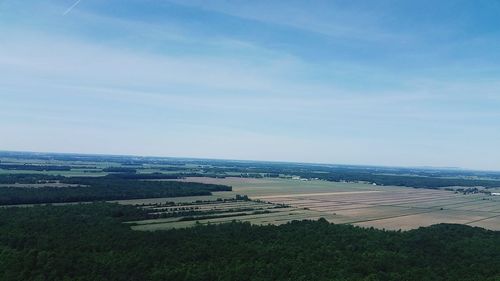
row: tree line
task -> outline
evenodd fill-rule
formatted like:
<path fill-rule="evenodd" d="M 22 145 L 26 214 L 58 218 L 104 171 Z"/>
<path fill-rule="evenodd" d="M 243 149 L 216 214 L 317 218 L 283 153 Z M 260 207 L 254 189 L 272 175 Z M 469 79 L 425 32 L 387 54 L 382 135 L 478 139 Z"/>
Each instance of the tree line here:
<path fill-rule="evenodd" d="M 347 225 L 333 225 L 324 220 L 293 222 L 278 226 L 257 226 L 246 223 L 200 226 L 188 229 L 151 232 L 132 231 L 124 221 L 141 219 L 146 215 L 144 210 L 130 206 L 106 203 L 96 203 L 62 206 L 39 206 L 31 208 L 0 208 L 0 280 L 140 280 L 219 281 L 240 280 L 244 281 L 287 280 L 341 280 L 345 281 L 440 280 L 460 281 L 471 280 L 493 281 L 500 279 L 500 233 L 467 226 L 443 224 L 405 232 L 365 229 Z"/>
<path fill-rule="evenodd" d="M 231 191 L 232 187 L 222 185 L 168 181 L 146 181 L 105 176 L 106 177 L 80 177 L 58 178 L 60 183 L 70 184 L 74 186 L 53 187 L 49 186 L 39 187 L 22 187 L 8 186 L 0 187 L 0 205 L 27 204 L 52 203 L 81 202 L 93 201 L 116 200 L 169 197 L 192 196 L 210 195 L 215 191 Z"/>

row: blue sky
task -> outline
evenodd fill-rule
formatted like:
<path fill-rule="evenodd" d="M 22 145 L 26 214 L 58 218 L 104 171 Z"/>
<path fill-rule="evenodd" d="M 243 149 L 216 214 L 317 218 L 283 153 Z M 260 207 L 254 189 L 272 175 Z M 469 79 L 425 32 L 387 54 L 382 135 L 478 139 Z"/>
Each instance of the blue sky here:
<path fill-rule="evenodd" d="M 76 1 L 0 0 L 0 150 L 14 150 L 146 155 L 404 166 L 444 166 L 500 170 L 500 1 L 243 1 L 81 0 L 72 10 L 68 10 Z"/>

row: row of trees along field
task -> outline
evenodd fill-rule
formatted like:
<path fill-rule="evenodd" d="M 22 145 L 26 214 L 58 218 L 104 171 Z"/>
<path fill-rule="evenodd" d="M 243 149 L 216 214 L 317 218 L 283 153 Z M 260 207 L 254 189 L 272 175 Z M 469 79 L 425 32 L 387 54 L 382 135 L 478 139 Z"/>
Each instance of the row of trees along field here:
<path fill-rule="evenodd" d="M 0 205 L 23 204 L 77 202 L 113 200 L 171 197 L 209 195 L 215 191 L 229 191 L 233 188 L 229 186 L 209 184 L 168 181 L 144 181 L 136 179 L 127 179 L 111 176 L 103 177 L 55 177 L 59 183 L 74 185 L 72 186 L 58 186 L 28 187 L 6 186 L 0 187 Z M 37 179 L 44 182 L 51 181 L 41 176 L 33 177 L 29 176 L 28 179 Z"/>
<path fill-rule="evenodd" d="M 15 170 L 36 171 L 69 171 L 73 168 L 71 166 L 49 165 L 42 165 L 22 164 L 0 164 L 0 169 L 9 170 Z"/>
<path fill-rule="evenodd" d="M 58 206 L 40 206 L 29 208 L 0 208 L 0 280 L 187 280 L 218 280 L 326 280 L 451 280 L 455 281 L 468 280 L 494 281 L 500 279 L 500 233 L 461 225 L 439 225 L 406 232 L 396 232 L 329 224 L 325 220 L 294 222 L 279 226 L 255 226 L 245 223 L 232 223 L 221 225 L 200 226 L 188 229 L 152 232 L 133 231 L 123 221 L 137 220 L 145 216 L 144 211 L 138 208 L 107 203 Z"/>

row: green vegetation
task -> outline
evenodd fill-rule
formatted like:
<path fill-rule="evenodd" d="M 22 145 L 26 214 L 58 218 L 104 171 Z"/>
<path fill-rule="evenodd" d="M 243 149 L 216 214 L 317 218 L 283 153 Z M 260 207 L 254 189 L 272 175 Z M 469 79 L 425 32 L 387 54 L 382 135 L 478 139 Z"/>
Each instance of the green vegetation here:
<path fill-rule="evenodd" d="M 214 191 L 230 191 L 232 187 L 220 185 L 167 181 L 160 182 L 154 181 L 149 181 L 129 180 L 106 176 L 107 177 L 74 177 L 61 179 L 60 182 L 68 184 L 79 185 L 75 187 L 52 187 L 24 188 L 8 186 L 0 187 L 0 205 L 26 204 L 49 203 L 83 202 L 92 201 L 115 200 L 170 197 L 209 195 Z"/>
<path fill-rule="evenodd" d="M 443 187 L 456 186 L 480 186 L 488 188 L 500 187 L 500 181 L 496 180 L 480 180 L 456 178 L 445 178 L 422 176 L 387 175 L 369 173 L 357 172 L 344 173 L 340 172 L 334 172 L 325 174 L 309 173 L 299 173 L 302 177 L 311 178 L 317 178 L 332 181 L 363 181 L 378 184 L 376 185 L 397 186 L 405 186 L 419 188 L 431 188 L 431 189 Z"/>
<path fill-rule="evenodd" d="M 60 176 L 51 175 L 37 174 L 0 174 L 0 184 L 14 184 L 18 183 L 23 184 L 33 184 L 40 183 L 55 182 L 55 181 L 64 179 L 64 177 Z"/>
<path fill-rule="evenodd" d="M 172 202 L 145 204 L 141 204 L 140 207 L 147 211 L 147 220 L 128 222 L 134 224 L 140 224 L 141 228 L 134 227 L 134 229 L 149 230 L 152 223 L 155 229 L 166 229 L 196 226 L 195 222 L 200 224 L 219 223 L 235 220 L 239 221 L 254 220 L 259 217 L 265 219 L 267 215 L 280 214 L 292 210 L 284 205 L 273 204 L 259 201 L 252 201 L 246 196 L 236 195 L 235 198 L 221 199 L 210 201 L 198 201 L 190 203 L 181 202 L 179 203 Z M 187 224 L 183 222 L 194 222 L 191 224 Z M 290 215 L 288 212 L 284 215 Z"/>
<path fill-rule="evenodd" d="M 18 165 L 10 164 L 6 165 L 4 164 L 0 164 L 0 169 L 9 170 L 16 170 L 37 171 L 69 171 L 73 168 L 69 166 L 46 165 L 36 165 L 26 164 Z"/>
<path fill-rule="evenodd" d="M 500 186 L 500 174 L 487 172 L 323 165 L 142 157 L 20 153 L 0 152 L 0 204 L 56 203 L 119 200 L 141 207 L 108 203 L 75 204 L 62 206 L 38 205 L 28 208 L 8 207 L 0 209 L 0 280 L 284 280 L 500 280 L 500 233 L 468 226 L 444 224 L 405 232 L 387 231 L 354 227 L 346 223 L 382 227 L 416 226 L 420 223 L 452 221 L 498 229 L 498 201 L 477 185 L 489 188 Z M 374 186 L 366 183 L 432 188 L 462 186 L 464 195 L 449 191 L 416 190 L 403 187 Z M 171 181 L 189 176 L 203 176 L 200 183 Z M 231 191 L 231 187 L 222 184 L 234 185 L 235 191 L 210 195 L 215 191 Z M 292 221 L 323 217 L 320 221 Z M 249 198 L 261 198 L 269 202 L 254 201 Z M 327 220 L 346 224 L 340 225 L 329 224 Z"/>
<path fill-rule="evenodd" d="M 150 180 L 171 179 L 177 179 L 181 178 L 181 176 L 168 174 L 164 174 L 155 172 L 156 173 L 139 173 L 141 174 L 135 173 L 122 173 L 107 175 L 110 177 L 112 177 L 124 179 L 137 179 Z"/>
<path fill-rule="evenodd" d="M 394 232 L 330 224 L 323 220 L 294 222 L 279 226 L 256 226 L 242 223 L 202 226 L 179 230 L 148 232 L 133 231 L 122 221 L 143 219 L 146 215 L 144 209 L 107 203 L 60 206 L 38 206 L 30 208 L 5 208 L 0 210 L 0 280 L 205 280 L 428 280 L 474 280 L 491 281 L 500 279 L 500 233 L 466 226 L 443 224 L 406 232 Z"/>

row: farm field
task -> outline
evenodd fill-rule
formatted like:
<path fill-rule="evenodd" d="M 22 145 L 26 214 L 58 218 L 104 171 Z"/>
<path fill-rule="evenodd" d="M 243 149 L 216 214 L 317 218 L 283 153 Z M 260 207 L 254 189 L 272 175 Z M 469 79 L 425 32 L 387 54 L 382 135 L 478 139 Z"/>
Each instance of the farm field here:
<path fill-rule="evenodd" d="M 318 180 L 313 180 L 307 181 L 287 179 L 277 178 L 268 178 L 264 179 L 235 177 L 219 178 L 197 177 L 188 177 L 180 181 L 205 183 L 210 184 L 220 184 L 232 186 L 234 194 L 244 194 L 253 197 L 273 196 L 287 194 L 293 194 L 295 195 L 311 193 L 341 192 L 364 191 L 373 191 L 382 190 L 381 188 L 370 184 L 360 183 L 349 183 L 333 182 Z"/>
<path fill-rule="evenodd" d="M 281 221 L 286 222 L 295 219 L 305 219 L 315 215 L 318 219 L 320 215 L 313 211 L 300 210 L 296 208 L 280 204 L 269 203 L 261 201 L 226 199 L 217 201 L 198 201 L 190 203 L 182 202 L 170 202 L 162 204 L 154 203 L 142 205 L 142 208 L 147 211 L 150 216 L 156 216 L 160 218 L 131 222 L 128 223 L 137 224 L 131 228 L 138 230 L 154 230 L 190 227 L 199 224 L 220 223 L 229 222 L 234 220 L 241 221 L 248 221 L 255 224 L 266 224 L 271 223 L 276 224 Z"/>
<path fill-rule="evenodd" d="M 294 220 L 325 218 L 332 223 L 391 229 L 411 229 L 438 223 L 459 223 L 496 230 L 500 229 L 500 197 L 487 194 L 498 192 L 500 184 L 500 174 L 473 171 L 417 170 L 371 167 L 332 166 L 276 163 L 239 162 L 193 159 L 151 158 L 112 156 L 65 155 L 6 153 L 0 159 L 0 175 L 3 179 L 0 185 L 5 201 L 3 205 L 30 206 L 37 203 L 70 204 L 100 200 L 144 208 L 151 215 L 148 220 L 133 225 L 134 229 L 151 230 L 189 227 L 197 224 L 222 223 L 235 220 L 249 222 L 253 224 L 281 224 Z M 176 191 L 174 183 L 169 184 L 164 181 L 175 181 L 232 186 L 226 189 L 212 189 L 208 192 L 199 192 L 191 189 L 188 193 Z M 187 212 L 174 212 L 165 206 L 167 202 L 176 206 L 190 205 L 198 209 Z M 174 192 L 154 192 L 149 188 L 159 188 L 164 184 Z M 248 197 L 243 200 L 234 201 L 238 195 Z M 31 194 L 35 192 L 40 194 L 41 201 Z M 195 189 L 211 188 L 196 185 Z M 126 193 L 117 198 L 118 191 Z M 96 190 L 85 193 L 90 187 Z M 421 188 L 404 187 L 416 186 Z"/>
<path fill-rule="evenodd" d="M 455 223 L 481 227 L 494 230 L 500 230 L 500 198 L 481 194 L 470 194 L 466 195 L 449 191 L 387 186 L 378 186 L 362 183 L 341 183 L 316 180 L 306 181 L 286 179 L 262 179 L 229 177 L 221 178 L 190 177 L 181 181 L 230 185 L 234 189 L 229 192 L 216 192 L 208 198 L 204 195 L 203 200 L 215 200 L 215 198 L 233 198 L 236 194 L 247 195 L 250 199 L 262 201 L 254 204 L 263 204 L 263 202 L 277 206 L 286 206 L 286 208 L 276 208 L 272 212 L 260 214 L 235 214 L 229 217 L 219 218 L 206 218 L 190 221 L 163 221 L 141 222 L 132 229 L 141 230 L 154 230 L 189 227 L 197 224 L 220 223 L 229 222 L 234 220 L 249 222 L 253 224 L 280 224 L 295 220 L 324 218 L 333 223 L 340 224 L 352 224 L 364 227 L 373 227 L 383 229 L 400 230 L 407 230 L 439 223 Z M 159 203 L 168 201 L 179 203 L 200 200 L 200 198 L 158 198 L 153 201 L 149 199 L 118 201 L 123 204 Z M 221 202 L 219 208 L 227 208 L 232 205 Z M 209 209 L 215 206 L 205 206 L 201 209 Z"/>

